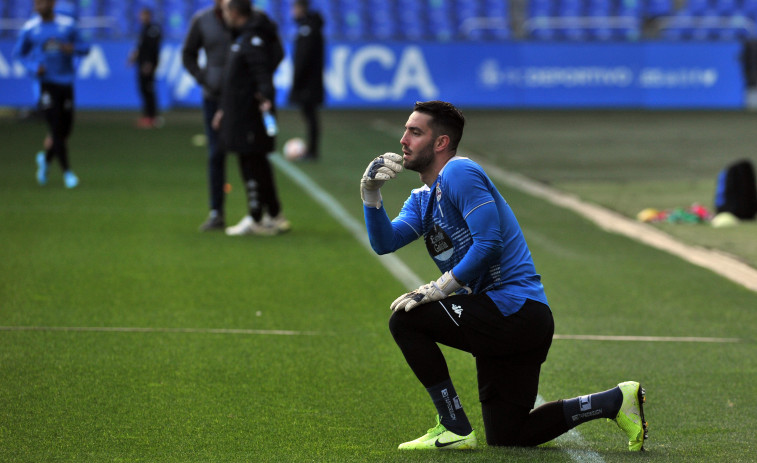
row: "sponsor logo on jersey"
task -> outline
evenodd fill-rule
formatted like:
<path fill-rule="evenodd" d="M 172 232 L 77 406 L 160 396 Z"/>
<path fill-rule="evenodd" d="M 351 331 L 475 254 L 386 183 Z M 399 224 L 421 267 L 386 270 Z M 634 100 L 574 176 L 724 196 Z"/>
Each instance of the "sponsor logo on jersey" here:
<path fill-rule="evenodd" d="M 428 252 L 435 259 L 441 261 L 445 261 L 451 258 L 454 252 L 454 246 L 452 240 L 442 228 L 436 224 L 435 224 L 433 229 L 426 234 L 425 239 Z"/>

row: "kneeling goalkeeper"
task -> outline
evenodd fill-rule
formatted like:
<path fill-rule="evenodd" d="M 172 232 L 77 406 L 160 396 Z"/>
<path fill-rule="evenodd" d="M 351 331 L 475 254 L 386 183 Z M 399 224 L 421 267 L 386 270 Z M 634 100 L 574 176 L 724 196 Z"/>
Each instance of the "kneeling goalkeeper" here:
<path fill-rule="evenodd" d="M 448 102 L 417 102 L 400 141 L 403 155 L 387 153 L 372 160 L 360 182 L 365 219 L 371 245 L 378 254 L 390 253 L 423 236 L 429 254 L 443 274 L 439 279 L 397 298 L 391 305 L 390 331 L 413 372 L 427 390 L 437 410 L 437 423 L 425 435 L 400 445 L 399 449 L 469 449 L 477 447 L 477 439 L 453 385 L 439 343 L 471 353 L 476 358 L 479 392 L 487 443 L 496 446 L 533 446 L 547 442 L 584 422 L 600 418 L 614 419 L 629 438 L 629 450 L 641 450 L 647 433 L 643 411 L 644 391 L 638 382 L 625 382 L 607 391 L 551 402 L 534 409 L 541 365 L 546 360 L 554 330 L 553 316 L 525 239 L 513 212 L 479 164 L 456 154 L 465 123 L 462 113 Z M 390 220 L 384 208 L 379 188 L 402 170 L 403 166 L 419 173 L 423 186 L 412 191 L 395 220 Z"/>

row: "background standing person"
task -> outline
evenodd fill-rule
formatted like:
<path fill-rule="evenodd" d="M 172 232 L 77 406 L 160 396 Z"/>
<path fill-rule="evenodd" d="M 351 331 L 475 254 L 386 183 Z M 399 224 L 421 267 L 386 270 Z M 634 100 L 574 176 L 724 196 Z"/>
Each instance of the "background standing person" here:
<path fill-rule="evenodd" d="M 34 8 L 38 15 L 26 22 L 21 31 L 13 52 L 14 57 L 22 61 L 28 72 L 37 78 L 39 85 L 39 105 L 44 114 L 48 129 L 48 133 L 45 138 L 45 151 L 38 153 L 36 159 L 37 167 L 36 178 L 40 185 L 46 185 L 49 165 L 53 159 L 57 159 L 63 171 L 64 184 L 68 188 L 74 188 L 79 184 L 79 180 L 70 167 L 68 155 L 68 139 L 72 131 L 74 118 L 74 82 L 75 76 L 74 57 L 87 55 L 91 46 L 82 39 L 72 17 L 54 13 L 55 0 L 34 0 Z"/>
<path fill-rule="evenodd" d="M 145 7 L 140 10 L 140 17 L 141 29 L 136 48 L 130 56 L 130 62 L 137 65 L 138 87 L 143 104 L 142 109 L 142 116 L 138 122 L 138 127 L 145 128 L 153 128 L 158 126 L 157 119 L 157 104 L 155 86 L 155 74 L 159 63 L 160 51 L 162 40 L 162 30 L 159 24 L 153 21 L 152 12 L 150 8 Z"/>
<path fill-rule="evenodd" d="M 220 140 L 225 150 L 236 152 L 247 195 L 248 214 L 236 225 L 226 229 L 226 234 L 233 236 L 254 234 L 271 235 L 288 231 L 291 225 L 283 216 L 268 155 L 274 148 L 275 138 L 267 133 L 263 121 L 263 111 L 274 111 L 275 91 L 272 76 L 284 53 L 279 40 L 276 25 L 263 12 L 253 9 L 249 0 L 223 0 L 223 16 L 232 34 L 232 41 L 223 75 L 223 83 L 219 110 L 213 119 L 213 127 L 220 130 Z"/>
<path fill-rule="evenodd" d="M 218 142 L 218 131 L 212 127 L 212 120 L 219 107 L 219 101 L 223 76 L 223 71 L 231 41 L 230 33 L 223 19 L 222 0 L 214 0 L 213 5 L 196 13 L 192 18 L 189 30 L 183 45 L 182 56 L 184 66 L 202 88 L 203 99 L 202 104 L 208 154 L 208 179 L 210 211 L 208 217 L 200 227 L 200 231 L 221 230 L 225 228 L 224 208 L 225 204 L 226 162 L 226 154 Z M 200 67 L 198 59 L 202 49 L 206 58 L 204 67 Z"/>
<path fill-rule="evenodd" d="M 401 296 L 391 304 L 390 330 L 410 367 L 426 389 L 437 411 L 437 425 L 420 438 L 401 444 L 398 448 L 412 450 L 468 449 L 477 447 L 477 438 L 454 388 L 444 357 L 437 342 L 475 355 L 482 413 L 487 443 L 494 446 L 535 446 L 549 441 L 582 423 L 599 418 L 613 419 L 628 437 L 629 450 L 641 450 L 647 433 L 643 410 L 645 393 L 638 382 L 628 381 L 606 391 L 545 404 L 534 409 L 541 364 L 546 360 L 554 332 L 554 320 L 522 231 L 511 209 L 479 164 L 456 154 L 465 123 L 462 113 L 448 102 L 417 102 L 400 141 L 403 154 L 387 153 L 371 161 L 360 182 L 367 229 L 372 247 L 379 255 L 392 252 L 423 236 L 430 255 L 442 273 L 440 278 Z M 419 172 L 423 187 L 413 190 L 397 217 L 391 222 L 382 204 L 380 187 L 404 168 Z"/>
<path fill-rule="evenodd" d="M 324 101 L 323 69 L 324 65 L 324 42 L 322 30 L 324 23 L 320 13 L 309 9 L 309 0 L 296 0 L 292 7 L 292 15 L 298 25 L 296 38 L 294 46 L 293 80 L 289 98 L 290 103 L 300 106 L 307 128 L 308 135 L 307 142 L 307 152 L 303 159 L 317 160 L 319 156 L 320 132 L 320 124 L 318 112 L 319 107 Z"/>

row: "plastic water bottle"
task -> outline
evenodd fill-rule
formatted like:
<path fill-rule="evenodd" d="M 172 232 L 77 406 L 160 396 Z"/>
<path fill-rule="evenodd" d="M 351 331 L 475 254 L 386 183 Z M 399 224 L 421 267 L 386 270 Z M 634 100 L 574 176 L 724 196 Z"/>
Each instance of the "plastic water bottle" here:
<path fill-rule="evenodd" d="M 263 111 L 263 117 L 264 125 L 268 136 L 272 137 L 276 135 L 278 131 L 276 119 L 270 111 Z"/>

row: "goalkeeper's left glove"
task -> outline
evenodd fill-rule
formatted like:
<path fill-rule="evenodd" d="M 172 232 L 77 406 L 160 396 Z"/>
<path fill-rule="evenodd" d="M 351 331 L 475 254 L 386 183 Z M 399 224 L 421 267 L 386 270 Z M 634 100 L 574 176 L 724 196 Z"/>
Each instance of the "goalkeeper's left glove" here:
<path fill-rule="evenodd" d="M 413 308 L 418 305 L 440 300 L 445 298 L 464 287 L 455 278 L 451 271 L 447 271 L 438 280 L 433 281 L 399 297 L 391 304 L 390 308 L 393 312 L 399 310 L 409 311 Z M 468 288 L 465 289 L 470 292 Z"/>
<path fill-rule="evenodd" d="M 397 174 L 403 170 L 403 157 L 395 153 L 386 153 L 375 158 L 368 166 L 361 180 L 360 188 L 361 190 L 361 195 L 364 205 L 378 209 L 381 207 L 382 199 L 380 189 L 386 181 L 396 177 Z"/>

